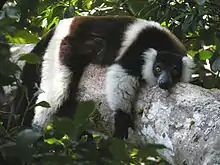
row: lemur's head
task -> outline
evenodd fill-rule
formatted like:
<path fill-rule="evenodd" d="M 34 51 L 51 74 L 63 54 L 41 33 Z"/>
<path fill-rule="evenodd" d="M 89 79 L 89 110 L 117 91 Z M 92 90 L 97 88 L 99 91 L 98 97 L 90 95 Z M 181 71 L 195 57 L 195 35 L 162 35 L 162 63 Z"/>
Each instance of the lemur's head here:
<path fill-rule="evenodd" d="M 165 51 L 155 51 L 157 50 L 151 48 L 144 52 L 144 64 L 142 70 L 142 76 L 146 81 L 149 85 L 155 85 L 157 84 L 160 88 L 165 89 L 169 89 L 173 86 L 178 82 L 189 82 L 191 78 L 192 72 L 193 74 L 193 69 L 195 65 L 192 59 L 186 55 L 183 55 Z"/>

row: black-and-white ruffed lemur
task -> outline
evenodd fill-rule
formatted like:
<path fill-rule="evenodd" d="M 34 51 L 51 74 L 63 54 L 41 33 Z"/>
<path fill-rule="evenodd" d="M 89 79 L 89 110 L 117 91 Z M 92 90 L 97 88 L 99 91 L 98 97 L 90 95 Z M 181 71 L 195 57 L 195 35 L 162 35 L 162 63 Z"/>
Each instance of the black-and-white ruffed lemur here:
<path fill-rule="evenodd" d="M 134 100 L 141 81 L 143 80 L 149 85 L 157 85 L 163 89 L 169 89 L 176 83 L 180 81 L 185 82 L 189 82 L 195 64 L 191 58 L 187 56 L 185 48 L 179 40 L 167 29 L 158 23 L 130 17 L 89 17 L 78 17 L 61 20 L 58 25 L 43 38 L 36 46 L 32 52 L 38 52 L 38 55 L 43 57 L 40 81 L 40 87 L 44 92 L 39 94 L 36 102 L 46 101 L 50 104 L 51 108 L 46 108 L 38 106 L 35 109 L 35 113 L 32 125 L 34 129 L 41 130 L 46 125 L 53 115 L 58 113 L 64 116 L 74 116 L 74 110 L 76 106 L 76 99 L 77 88 L 85 67 L 91 64 L 99 65 L 107 67 L 105 87 L 106 91 L 106 99 L 110 108 L 115 114 L 115 127 L 113 137 L 126 138 L 128 133 L 128 128 L 131 123 L 131 114 L 132 104 Z M 30 76 L 26 77 L 23 82 L 31 91 L 33 88 L 34 80 L 30 80 Z M 30 64 L 26 64 L 23 76 L 36 68 Z"/>

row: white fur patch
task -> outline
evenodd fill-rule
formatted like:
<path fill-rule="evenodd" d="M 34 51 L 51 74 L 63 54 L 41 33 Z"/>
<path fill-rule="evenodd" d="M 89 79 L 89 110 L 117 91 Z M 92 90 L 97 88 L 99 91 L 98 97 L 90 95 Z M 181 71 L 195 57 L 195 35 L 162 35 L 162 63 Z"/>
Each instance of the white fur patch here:
<path fill-rule="evenodd" d="M 116 61 L 120 59 L 127 50 L 132 43 L 136 40 L 139 34 L 145 29 L 149 27 L 154 27 L 158 29 L 164 29 L 159 23 L 152 21 L 148 21 L 141 19 L 136 19 L 135 22 L 128 26 L 127 30 L 125 31 L 123 41 L 121 47 L 121 49 L 119 51 L 119 55 L 116 59 Z"/>
<path fill-rule="evenodd" d="M 38 103 L 42 101 L 46 101 L 50 104 L 51 108 L 46 108 L 38 106 L 35 109 L 35 115 L 32 124 L 33 127 L 43 129 L 48 122 L 55 113 L 67 96 L 67 91 L 68 85 L 70 82 L 71 71 L 65 66 L 60 63 L 59 57 L 60 45 L 63 38 L 68 35 L 69 31 L 69 28 L 73 20 L 73 18 L 69 18 L 71 19 L 67 19 L 60 21 L 56 28 L 54 35 L 49 43 L 43 58 L 42 69 L 41 82 L 40 87 L 44 92 L 39 95 L 36 103 Z"/>
<path fill-rule="evenodd" d="M 144 65 L 142 67 L 142 76 L 143 78 L 149 86 L 153 86 L 156 85 L 157 81 L 156 78 L 153 73 L 153 66 L 156 59 L 157 53 L 157 51 L 155 49 L 151 48 L 149 49 L 143 53 L 144 61 Z"/>
<path fill-rule="evenodd" d="M 128 113 L 130 113 L 132 106 L 132 104 L 136 95 L 136 90 L 139 85 L 139 82 L 137 78 L 126 73 L 124 69 L 119 65 L 117 64 L 113 64 L 113 65 L 109 67 L 107 72 L 106 79 L 106 89 L 105 87 L 106 93 L 107 101 L 111 109 L 112 110 L 116 110 L 120 109 L 125 112 Z"/>
<path fill-rule="evenodd" d="M 191 56 L 185 56 L 184 58 L 183 56 L 182 63 L 183 61 L 182 72 L 181 81 L 184 82 L 189 82 L 191 79 L 191 77 L 194 72 L 196 65 L 193 60 Z"/>

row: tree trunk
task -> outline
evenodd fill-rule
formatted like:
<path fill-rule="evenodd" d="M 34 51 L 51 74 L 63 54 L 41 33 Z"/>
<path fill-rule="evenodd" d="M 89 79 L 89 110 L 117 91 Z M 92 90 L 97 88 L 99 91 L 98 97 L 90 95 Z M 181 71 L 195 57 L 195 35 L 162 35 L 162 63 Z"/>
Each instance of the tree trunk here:
<path fill-rule="evenodd" d="M 164 150 L 159 151 L 159 154 L 171 164 L 190 165 L 215 165 L 220 164 L 220 90 L 209 90 L 190 84 L 180 83 L 175 86 L 170 93 L 159 88 L 155 87 L 151 88 L 143 87 L 140 91 L 135 108 L 136 112 L 135 130 L 129 130 L 129 140 L 139 144 L 150 142 L 163 144 L 169 148 Z M 78 97 L 80 101 L 93 100 L 97 101 L 97 108 L 100 112 L 103 120 L 98 127 L 103 131 L 111 133 L 113 126 L 113 116 L 112 112 L 108 107 L 105 99 L 104 90 L 105 73 L 106 69 L 91 65 L 86 70 L 80 84 Z"/>

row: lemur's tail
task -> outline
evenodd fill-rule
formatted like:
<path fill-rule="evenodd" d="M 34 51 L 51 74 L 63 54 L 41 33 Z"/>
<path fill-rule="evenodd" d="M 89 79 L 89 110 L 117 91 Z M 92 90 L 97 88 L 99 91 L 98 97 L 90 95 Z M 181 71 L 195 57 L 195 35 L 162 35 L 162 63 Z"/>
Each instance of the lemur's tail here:
<path fill-rule="evenodd" d="M 27 109 L 28 105 L 30 108 L 30 101 L 33 97 L 35 92 L 37 91 L 36 85 L 37 83 L 39 87 L 40 81 L 40 72 L 41 64 L 30 64 L 26 63 L 22 71 L 21 76 L 22 83 L 22 87 L 18 89 L 16 95 L 14 103 L 15 103 L 16 114 L 18 114 L 22 117 L 21 118 L 25 117 L 24 123 L 22 123 L 26 126 L 30 126 L 31 122 L 32 119 L 34 114 L 33 109 L 29 109 L 28 112 Z M 48 45 L 54 33 L 55 29 L 53 29 L 47 33 L 35 46 L 31 52 L 32 53 L 34 53 L 42 59 Z M 33 99 L 31 103 L 32 105 L 35 103 L 36 99 Z M 26 96 L 25 95 L 24 88 L 22 88 L 25 87 L 26 87 L 27 91 L 26 92 Z M 29 103 L 27 100 L 27 95 L 29 99 Z M 25 112 L 26 110 L 26 114 L 24 117 Z"/>

